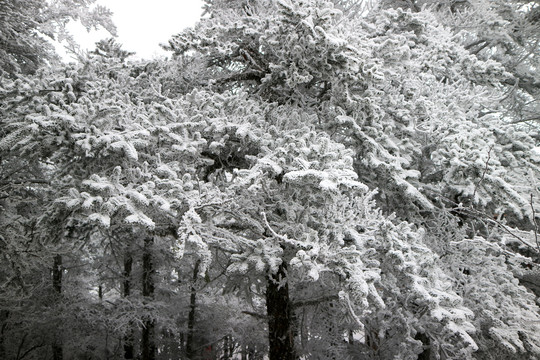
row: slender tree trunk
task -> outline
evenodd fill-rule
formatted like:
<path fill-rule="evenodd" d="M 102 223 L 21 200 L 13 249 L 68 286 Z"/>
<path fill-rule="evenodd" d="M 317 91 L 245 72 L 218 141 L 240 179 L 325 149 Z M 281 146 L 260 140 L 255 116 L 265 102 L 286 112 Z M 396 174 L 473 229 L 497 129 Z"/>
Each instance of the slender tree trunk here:
<path fill-rule="evenodd" d="M 180 353 L 182 356 L 182 357 L 186 356 L 185 341 L 185 336 L 183 332 L 181 332 L 179 336 L 179 343 Z"/>
<path fill-rule="evenodd" d="M 61 295 L 62 287 L 62 278 L 63 274 L 62 263 L 62 255 L 56 255 L 53 260 L 52 283 L 54 291 L 59 299 Z M 54 342 L 52 345 L 53 360 L 63 360 L 63 352 L 62 343 L 59 334 L 55 334 Z"/>
<path fill-rule="evenodd" d="M 62 286 L 62 277 L 63 273 L 62 268 L 62 256 L 57 254 L 54 258 L 53 271 L 53 288 L 56 293 L 60 295 L 61 294 Z"/>
<path fill-rule="evenodd" d="M 294 345 L 294 338 L 292 308 L 289 296 L 289 289 L 287 279 L 287 264 L 283 261 L 276 274 L 273 274 L 268 277 L 266 293 L 266 303 L 268 319 L 269 337 L 269 360 L 297 360 Z"/>
<path fill-rule="evenodd" d="M 131 288 L 131 278 L 133 259 L 130 253 L 126 253 L 124 260 L 123 283 L 123 297 L 126 298 L 130 296 Z M 123 344 L 124 352 L 124 359 L 134 359 L 134 346 L 133 341 L 134 339 L 133 330 L 130 323 L 124 337 L 124 346 Z"/>
<path fill-rule="evenodd" d="M 154 242 L 153 237 L 148 237 L 144 239 L 143 263 L 143 281 L 142 294 L 147 301 L 153 301 L 155 286 L 153 277 L 154 271 L 152 256 L 152 246 Z M 142 342 L 141 346 L 142 350 L 142 360 L 155 360 L 156 355 L 155 334 L 155 320 L 151 318 L 144 319 L 142 334 Z"/>
<path fill-rule="evenodd" d="M 195 286 L 198 275 L 200 263 L 200 260 L 197 260 L 194 267 L 193 276 L 191 287 L 190 306 L 190 311 L 188 317 L 188 330 L 186 342 L 186 355 L 187 359 L 192 360 L 194 357 L 193 340 L 195 320 L 196 308 L 196 288 Z"/>
<path fill-rule="evenodd" d="M 5 310 L 0 310 L 0 359 L 4 359 L 6 358 L 5 351 L 5 342 L 4 338 L 6 333 L 7 325 L 7 321 L 9 317 L 9 311 Z"/>

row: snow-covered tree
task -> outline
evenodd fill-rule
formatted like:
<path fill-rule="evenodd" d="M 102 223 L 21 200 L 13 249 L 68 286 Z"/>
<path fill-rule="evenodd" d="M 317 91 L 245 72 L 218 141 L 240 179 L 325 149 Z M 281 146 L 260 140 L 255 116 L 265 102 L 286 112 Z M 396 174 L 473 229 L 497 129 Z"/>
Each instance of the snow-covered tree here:
<path fill-rule="evenodd" d="M 535 5 L 505 7 L 500 1 L 380 1 L 267 0 L 233 1 L 206 1 L 207 15 L 193 28 L 174 36 L 167 46 L 174 58 L 134 63 L 115 41 L 104 41 L 79 64 L 39 70 L 34 76 L 1 77 L 3 123 L 0 128 L 0 244 L 2 248 L 0 356 L 37 358 L 37 349 L 47 348 L 53 358 L 84 356 L 152 359 L 222 357 L 286 359 L 485 359 L 538 357 L 539 310 L 533 293 L 538 265 L 538 181 L 540 169 L 535 126 L 524 127 L 515 100 L 534 99 L 535 54 L 516 59 L 534 47 Z M 521 19 L 529 24 L 496 41 L 489 29 L 509 30 Z M 481 24 L 459 30 L 467 22 L 464 13 L 476 14 Z"/>
<path fill-rule="evenodd" d="M 0 12 L 2 19 L 2 25 L 0 29 L 0 63 L 2 70 L 10 74 L 21 73 L 33 73 L 46 62 L 50 62 L 58 58 L 50 41 L 66 42 L 72 50 L 76 50 L 77 45 L 71 34 L 67 31 L 66 26 L 69 21 L 80 21 L 87 30 L 103 28 L 114 35 L 116 30 L 111 21 L 111 11 L 100 5 L 94 5 L 95 0 L 84 0 L 80 1 L 66 0 L 43 1 L 37 0 L 5 0 L 0 5 Z"/>
<path fill-rule="evenodd" d="M 450 239 L 456 236 L 456 230 L 448 228 L 448 233 L 433 235 L 438 228 L 437 220 L 446 213 L 456 218 L 455 226 L 469 225 L 469 236 L 490 234 L 495 227 L 514 233 L 500 221 L 504 212 L 511 225 L 527 228 L 534 224 L 533 216 L 535 204 L 529 201 L 530 191 L 534 191 L 534 179 L 538 177 L 538 162 L 531 154 L 536 144 L 533 138 L 508 122 L 504 103 L 506 86 L 515 76 L 504 62 L 471 54 L 463 43 L 429 9 L 410 11 L 399 7 L 397 2 L 388 2 L 393 7 L 387 10 L 384 4 L 369 16 L 342 17 L 329 1 L 277 2 L 252 1 L 247 6 L 214 1 L 209 4 L 210 16 L 194 28 L 173 38 L 168 46 L 180 56 L 193 49 L 206 59 L 208 70 L 199 73 L 213 89 L 241 88 L 266 101 L 300 108 L 310 116 L 289 117 L 298 127 L 305 126 L 329 133 L 333 140 L 343 144 L 354 152 L 354 168 L 362 182 L 370 187 L 379 189 L 378 204 L 386 212 L 396 212 L 398 217 L 427 228 L 426 245 L 439 253 L 438 266 L 453 269 L 455 264 L 444 258 Z M 441 340 L 433 329 L 424 328 L 431 342 L 438 338 L 442 346 L 436 350 L 442 356 L 461 358 L 466 356 L 443 348 L 452 340 Z M 530 239 L 515 235 L 525 244 L 536 253 Z M 512 277 L 511 268 L 493 264 L 499 270 Z M 379 332 L 378 336 L 385 339 L 390 335 Z M 481 316 L 479 308 L 474 308 L 475 316 Z"/>

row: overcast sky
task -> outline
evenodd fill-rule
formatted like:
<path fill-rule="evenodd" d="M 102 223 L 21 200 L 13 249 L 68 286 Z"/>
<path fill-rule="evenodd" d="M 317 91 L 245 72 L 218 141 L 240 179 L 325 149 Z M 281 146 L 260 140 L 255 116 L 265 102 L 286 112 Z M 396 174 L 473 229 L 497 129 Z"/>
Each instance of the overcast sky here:
<path fill-rule="evenodd" d="M 118 35 L 117 41 L 122 44 L 125 50 L 134 51 L 138 57 L 149 59 L 167 53 L 159 48 L 159 43 L 166 43 L 170 37 L 185 28 L 194 25 L 201 15 L 203 0 L 100 0 L 96 2 L 107 7 L 113 12 L 113 21 L 117 27 Z M 67 27 L 84 49 L 93 50 L 97 41 L 111 36 L 104 30 L 98 32 L 94 31 L 89 34 L 80 24 L 71 23 Z"/>

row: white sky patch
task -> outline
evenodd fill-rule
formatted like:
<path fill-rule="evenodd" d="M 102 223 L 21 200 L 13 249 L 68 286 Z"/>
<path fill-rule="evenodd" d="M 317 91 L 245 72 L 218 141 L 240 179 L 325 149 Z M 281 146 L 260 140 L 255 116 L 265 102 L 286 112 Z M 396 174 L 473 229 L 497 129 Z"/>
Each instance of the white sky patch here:
<path fill-rule="evenodd" d="M 98 0 L 96 3 L 107 7 L 113 12 L 113 21 L 117 28 L 118 36 L 116 40 L 125 50 L 135 52 L 137 58 L 149 59 L 168 54 L 160 48 L 159 43 L 167 43 L 171 36 L 178 33 L 187 27 L 193 26 L 199 19 L 202 13 L 203 0 Z M 82 50 L 91 51 L 95 49 L 95 43 L 102 39 L 112 37 L 106 30 L 94 31 L 88 33 L 80 23 L 70 22 L 68 29 L 80 45 Z M 61 46 L 57 45 L 57 50 L 64 60 L 69 61 L 71 58 Z"/>

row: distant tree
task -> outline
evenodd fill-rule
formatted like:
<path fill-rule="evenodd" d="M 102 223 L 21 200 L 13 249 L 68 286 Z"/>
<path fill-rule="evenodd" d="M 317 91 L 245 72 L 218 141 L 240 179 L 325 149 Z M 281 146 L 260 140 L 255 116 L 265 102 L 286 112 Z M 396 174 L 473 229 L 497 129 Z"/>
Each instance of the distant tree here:
<path fill-rule="evenodd" d="M 80 21 L 88 31 L 102 27 L 114 35 L 116 30 L 111 21 L 111 12 L 105 7 L 98 5 L 91 7 L 95 0 L 85 0 L 81 1 L 65 0 L 42 1 L 38 0 L 5 0 L 0 3 L 0 16 L 2 25 L 0 27 L 0 66 L 2 70 L 10 74 L 22 72 L 27 74 L 35 72 L 39 66 L 48 61 L 53 61 L 57 56 L 49 40 L 67 41 L 72 48 L 76 43 L 65 27 L 70 20 Z"/>
<path fill-rule="evenodd" d="M 130 52 L 122 49 L 122 46 L 113 39 L 115 38 L 105 39 L 101 40 L 96 43 L 96 48 L 92 53 L 102 56 L 112 58 L 117 58 L 122 62 L 126 61 L 124 60 L 135 53 L 134 52 Z"/>

